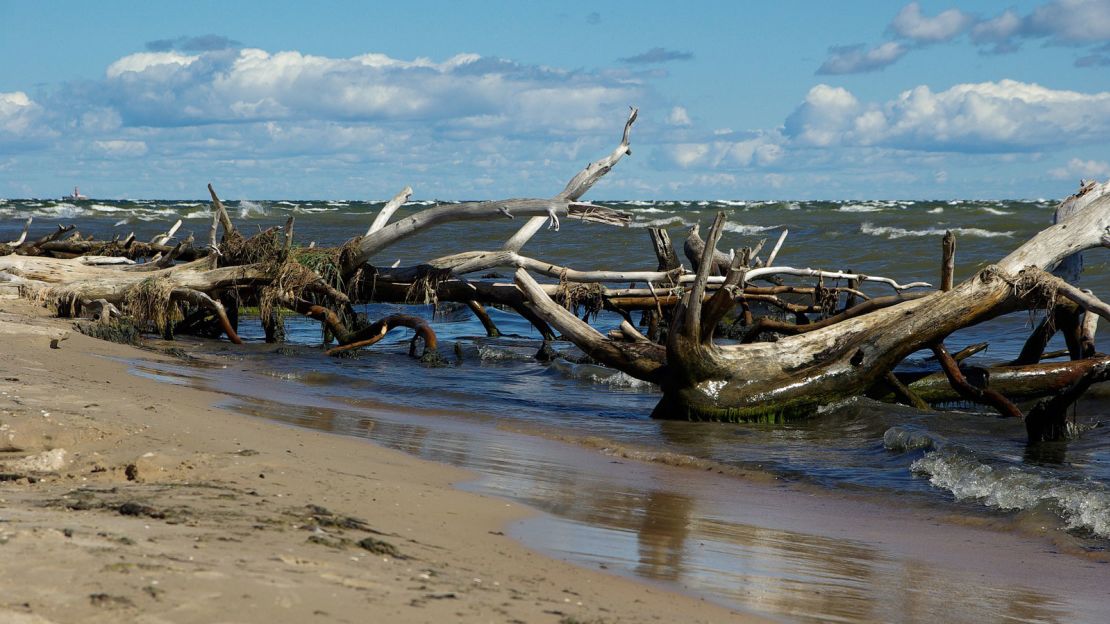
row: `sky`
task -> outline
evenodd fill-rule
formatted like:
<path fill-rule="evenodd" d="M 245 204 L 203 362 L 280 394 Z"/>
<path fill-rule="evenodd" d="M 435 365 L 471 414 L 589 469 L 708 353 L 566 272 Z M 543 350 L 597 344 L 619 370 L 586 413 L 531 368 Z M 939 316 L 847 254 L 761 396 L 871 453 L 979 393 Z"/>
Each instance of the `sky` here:
<path fill-rule="evenodd" d="M 83 194 L 103 198 L 200 198 L 210 181 L 230 198 L 377 200 L 412 185 L 416 199 L 474 199 L 552 196 L 584 165 L 610 152 L 617 144 L 630 105 L 641 109 L 632 134 L 632 153 L 590 192 L 591 199 L 861 199 L 1060 198 L 1073 191 L 1081 178 L 1110 179 L 1110 0 L 1052 0 L 1005 2 L 790 1 L 482 2 L 245 1 L 227 2 L 85 2 L 0 0 L 0 198 L 58 197 L 80 184 Z"/>

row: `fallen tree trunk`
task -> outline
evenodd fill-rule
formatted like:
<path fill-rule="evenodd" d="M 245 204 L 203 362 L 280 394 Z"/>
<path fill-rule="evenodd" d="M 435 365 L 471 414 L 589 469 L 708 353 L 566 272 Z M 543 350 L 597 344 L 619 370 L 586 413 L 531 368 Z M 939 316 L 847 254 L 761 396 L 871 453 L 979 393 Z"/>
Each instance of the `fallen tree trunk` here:
<path fill-rule="evenodd" d="M 1106 243 L 1110 225 L 1110 197 L 1104 192 L 1064 222 L 1047 228 L 994 265 L 988 266 L 951 290 L 909 300 L 772 343 L 718 345 L 701 330 L 704 294 L 714 263 L 702 263 L 692 287 L 676 310 L 665 351 L 655 350 L 648 354 L 649 364 L 584 331 L 572 316 L 548 313 L 544 319 L 590 354 L 630 375 L 660 384 L 664 394 L 653 416 L 694 420 L 777 420 L 812 413 L 817 406 L 865 393 L 909 354 L 945 339 L 952 332 L 1010 311 L 1035 305 L 1048 294 L 1074 295 L 1044 273 L 1071 255 Z M 537 310 L 549 310 L 543 291 L 532 286 L 523 270 L 517 271 L 517 280 Z M 706 253 L 715 253 L 724 221 L 721 213 L 706 239 Z M 1076 303 L 1096 313 L 1107 314 L 1101 304 L 1076 298 Z"/>

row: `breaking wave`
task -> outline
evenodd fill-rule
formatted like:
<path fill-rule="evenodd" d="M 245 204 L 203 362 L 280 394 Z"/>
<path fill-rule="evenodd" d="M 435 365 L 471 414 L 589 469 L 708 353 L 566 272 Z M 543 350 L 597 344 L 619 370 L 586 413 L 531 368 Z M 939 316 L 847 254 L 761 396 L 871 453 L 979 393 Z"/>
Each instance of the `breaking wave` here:
<path fill-rule="evenodd" d="M 927 453 L 910 466 L 915 474 L 928 478 L 932 485 L 950 491 L 957 500 L 974 500 L 988 506 L 1002 510 L 1026 510 L 1041 506 L 1052 508 L 1064 521 L 1068 528 L 1089 531 L 1101 537 L 1110 537 L 1110 492 L 1105 485 L 1091 481 L 1066 481 L 1039 473 L 1033 469 L 1014 466 L 993 466 L 985 464 L 957 447 L 945 447 Z"/>
<path fill-rule="evenodd" d="M 910 237 L 937 236 L 943 236 L 946 231 L 951 231 L 958 236 L 985 238 L 1006 237 L 1012 237 L 1014 232 L 1010 231 L 1000 232 L 978 228 L 939 228 L 935 227 L 913 230 L 895 227 L 883 226 L 876 226 L 869 222 L 863 222 L 860 227 L 861 234 L 884 237 L 891 239 Z"/>
<path fill-rule="evenodd" d="M 724 231 L 736 233 L 744 235 L 749 235 L 756 234 L 767 231 L 777 229 L 783 227 L 780 225 L 762 226 L 754 225 L 747 225 L 743 224 L 726 222 L 723 228 Z"/>
<path fill-rule="evenodd" d="M 864 204 L 850 204 L 852 205 L 841 206 L 835 210 L 839 212 L 856 213 L 881 212 L 884 208 L 880 206 Z"/>
<path fill-rule="evenodd" d="M 239 205 L 239 217 L 243 219 L 247 219 L 252 217 L 263 216 L 267 215 L 265 208 L 261 205 L 255 202 L 248 200 L 240 200 Z"/>

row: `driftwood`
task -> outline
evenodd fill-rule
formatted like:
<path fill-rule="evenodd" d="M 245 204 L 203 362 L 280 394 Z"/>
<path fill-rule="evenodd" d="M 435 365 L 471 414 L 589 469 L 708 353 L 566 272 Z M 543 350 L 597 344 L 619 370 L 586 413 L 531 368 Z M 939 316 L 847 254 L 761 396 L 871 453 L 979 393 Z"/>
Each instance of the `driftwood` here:
<path fill-rule="evenodd" d="M 80 236 L 71 224 L 31 240 L 29 218 L 17 240 L 0 245 L 0 279 L 18 284 L 23 294 L 56 306 L 60 314 L 93 316 L 106 323 L 123 314 L 167 336 L 182 331 L 224 336 L 236 343 L 240 305 L 257 305 L 268 339 L 280 340 L 282 308 L 319 320 L 334 354 L 373 345 L 395 327 L 409 327 L 424 344 L 424 359 L 435 360 L 435 332 L 419 317 L 398 314 L 369 324 L 354 311 L 357 304 L 384 301 L 424 305 L 452 301 L 469 307 L 492 338 L 501 334 L 484 307 L 491 304 L 515 311 L 530 322 L 547 343 L 561 335 L 598 362 L 659 385 L 663 395 L 653 415 L 660 418 L 774 421 L 813 414 L 818 406 L 862 394 L 921 406 L 958 400 L 988 404 L 1007 416 L 1024 418 L 1031 441 L 1064 435 L 1063 413 L 1090 385 L 1110 377 L 1110 365 L 1094 354 L 1094 328 L 1098 317 L 1110 318 L 1110 305 L 1074 285 L 1083 251 L 1110 241 L 1110 184 L 1087 184 L 1057 209 L 1056 222 L 998 262 L 953 285 L 955 238 L 945 235 L 940 291 L 923 282 L 903 283 L 889 277 L 777 264 L 788 232 L 784 228 L 764 262 L 759 256 L 768 240 L 727 253 L 718 249 L 725 217 L 719 214 L 703 240 L 694 225 L 682 245 L 692 270 L 683 266 L 666 230 L 649 229 L 656 267 L 614 269 L 559 265 L 523 254 L 523 248 L 544 226 L 557 232 L 566 218 L 619 226 L 631 221 L 627 214 L 581 201 L 582 196 L 630 152 L 630 133 L 638 113 L 633 107 L 614 151 L 579 171 L 555 197 L 437 205 L 389 222 L 413 193 L 408 186 L 385 204 L 362 234 L 337 247 L 296 246 L 293 219 L 247 238 L 239 232 L 211 184 L 212 222 L 206 245 L 195 244 L 191 237 L 173 243 L 180 221 L 146 243 L 129 236 L 101 242 Z M 960 364 L 974 349 L 949 354 L 942 343 L 955 331 L 1012 310 L 1048 307 L 1051 311 L 1014 366 L 984 370 Z M 528 218 L 499 249 L 458 251 L 411 266 L 373 266 L 371 260 L 394 243 L 448 222 L 519 218 Z M 911 376 L 894 370 L 906 356 L 921 349 L 933 349 L 940 372 Z M 1053 331 L 1063 331 L 1068 338 L 1070 362 L 1037 364 Z M 624 320 L 606 335 L 584 320 L 602 310 L 614 311 Z M 472 277 L 502 267 L 516 271 L 512 283 Z M 1025 415 L 1014 401 L 1047 396 Z M 863 291 L 874 283 L 895 292 L 881 297 Z M 847 286 L 825 287 L 825 279 L 847 280 Z M 752 285 L 755 280 L 773 281 L 776 286 Z M 643 311 L 639 329 L 631 315 Z M 539 284 L 534 275 L 558 283 Z M 717 340 L 726 331 L 732 342 Z"/>
<path fill-rule="evenodd" d="M 558 307 L 523 269 L 517 271 L 517 283 L 527 294 L 531 305 L 554 327 L 600 361 L 636 377 L 659 384 L 664 394 L 654 413 L 656 417 L 698 420 L 776 420 L 813 412 L 817 406 L 865 393 L 884 379 L 903 358 L 917 350 L 937 344 L 957 330 L 1007 312 L 1035 306 L 1048 295 L 1065 297 L 1089 312 L 1110 318 L 1110 310 L 1099 300 L 1046 273 L 1071 255 L 1106 244 L 1110 225 L 1110 198 L 1101 187 L 1083 190 L 1084 206 L 1063 222 L 1046 229 L 1007 256 L 952 289 L 878 308 L 858 316 L 846 314 L 835 322 L 772 342 L 718 345 L 702 324 L 721 313 L 705 303 L 711 273 L 720 270 L 720 262 L 702 263 L 691 286 L 676 309 L 666 344 L 650 350 L 616 342 L 589 330 L 574 316 L 559 313 Z M 710 230 L 704 249 L 718 259 L 716 249 L 724 219 L 721 213 Z"/>

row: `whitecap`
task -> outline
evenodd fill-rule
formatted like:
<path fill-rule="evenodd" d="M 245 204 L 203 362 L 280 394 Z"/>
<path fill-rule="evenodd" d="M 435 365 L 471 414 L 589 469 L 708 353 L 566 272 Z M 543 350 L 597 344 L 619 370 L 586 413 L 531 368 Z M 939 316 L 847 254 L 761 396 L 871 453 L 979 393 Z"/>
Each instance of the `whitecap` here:
<path fill-rule="evenodd" d="M 946 448 L 928 453 L 910 466 L 914 473 L 928 477 L 931 484 L 949 491 L 959 500 L 971 499 L 1001 510 L 1025 510 L 1044 504 L 1053 505 L 1070 529 L 1086 529 L 1102 537 L 1110 537 L 1110 491 L 1104 485 L 1091 481 L 1077 482 L 1065 481 L 1014 466 L 996 467 L 984 464 L 957 449 Z"/>
<path fill-rule="evenodd" d="M 723 227 L 724 231 L 736 233 L 744 235 L 752 235 L 771 230 L 777 229 L 783 227 L 779 225 L 762 226 L 756 225 L 748 225 L 737 223 L 726 222 Z"/>
<path fill-rule="evenodd" d="M 902 228 L 885 226 L 875 226 L 869 222 L 863 222 L 860 227 L 861 234 L 884 237 L 894 239 L 909 237 L 942 236 L 949 230 L 958 236 L 986 238 L 1003 237 L 1010 237 L 1014 235 L 1012 231 L 999 232 L 978 228 L 939 228 L 935 227 L 917 230 L 910 230 Z"/>
<path fill-rule="evenodd" d="M 927 211 L 928 214 L 940 214 L 944 212 L 944 208 L 939 206 L 937 207 Z"/>
<path fill-rule="evenodd" d="M 249 200 L 240 200 L 239 205 L 239 217 L 243 219 L 249 218 L 252 216 L 265 216 L 266 214 L 264 207 L 257 203 Z"/>
<path fill-rule="evenodd" d="M 864 204 L 849 204 L 851 205 L 841 206 L 835 210 L 839 212 L 854 213 L 879 212 L 883 210 L 883 207 L 874 205 Z"/>
<path fill-rule="evenodd" d="M 695 224 L 678 216 L 670 216 L 647 221 L 632 222 L 629 227 L 639 228 L 680 226 L 687 227 L 691 227 Z"/>
<path fill-rule="evenodd" d="M 126 209 L 114 206 L 93 203 L 90 207 L 93 211 L 108 213 L 112 213 L 125 211 Z"/>
<path fill-rule="evenodd" d="M 989 207 L 982 207 L 981 210 L 989 214 L 1001 216 L 1008 215 L 1012 215 L 1013 212 L 1001 210 Z"/>
<path fill-rule="evenodd" d="M 198 210 L 192 211 L 183 215 L 182 218 L 187 220 L 192 219 L 206 219 L 211 217 L 212 215 L 211 211 L 207 209 Z"/>
<path fill-rule="evenodd" d="M 749 203 L 746 201 L 732 200 L 723 200 L 719 199 L 714 202 L 715 203 L 733 207 L 742 207 L 747 205 Z"/>

